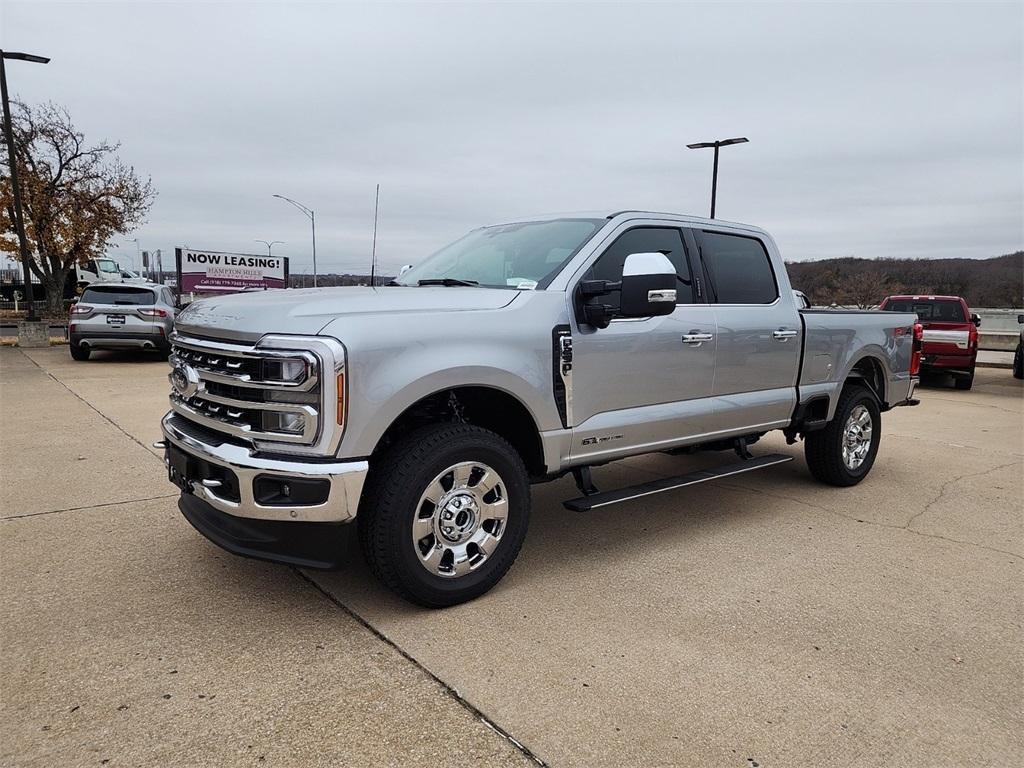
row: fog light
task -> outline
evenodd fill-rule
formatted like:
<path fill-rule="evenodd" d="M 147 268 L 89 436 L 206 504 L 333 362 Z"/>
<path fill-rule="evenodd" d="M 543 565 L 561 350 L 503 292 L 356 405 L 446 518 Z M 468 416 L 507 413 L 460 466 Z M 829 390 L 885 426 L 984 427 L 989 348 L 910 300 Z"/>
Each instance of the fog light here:
<path fill-rule="evenodd" d="M 279 432 L 291 434 L 302 434 L 305 429 L 305 416 L 297 413 L 268 411 L 264 413 L 263 423 L 265 431 L 274 432 Z"/>

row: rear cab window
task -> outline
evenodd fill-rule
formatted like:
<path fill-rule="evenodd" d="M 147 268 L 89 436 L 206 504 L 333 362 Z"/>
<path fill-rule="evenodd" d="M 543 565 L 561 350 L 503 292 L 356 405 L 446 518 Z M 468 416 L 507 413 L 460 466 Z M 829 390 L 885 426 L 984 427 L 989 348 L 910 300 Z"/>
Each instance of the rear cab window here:
<path fill-rule="evenodd" d="M 885 311 L 915 313 L 921 322 L 967 323 L 967 320 L 961 302 L 950 299 L 887 299 L 882 308 Z"/>
<path fill-rule="evenodd" d="M 778 286 L 768 253 L 762 242 L 755 237 L 711 231 L 696 231 L 694 234 L 699 246 L 708 285 L 708 303 L 744 305 L 771 304 L 779 297 Z"/>
<path fill-rule="evenodd" d="M 103 287 L 87 287 L 80 298 L 81 303 L 85 304 L 143 306 L 155 304 L 155 295 L 150 289 L 136 289 L 119 286 L 105 286 Z"/>

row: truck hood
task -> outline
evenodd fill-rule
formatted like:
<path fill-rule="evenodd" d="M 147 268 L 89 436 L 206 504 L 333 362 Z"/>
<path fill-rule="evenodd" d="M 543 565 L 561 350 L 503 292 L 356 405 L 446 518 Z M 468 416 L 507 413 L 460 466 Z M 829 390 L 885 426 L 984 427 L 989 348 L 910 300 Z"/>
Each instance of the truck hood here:
<path fill-rule="evenodd" d="M 339 287 L 333 288 L 272 290 L 212 297 L 195 301 L 177 317 L 175 327 L 185 333 L 254 342 L 267 333 L 315 335 L 333 321 L 347 316 L 404 313 L 423 313 L 494 310 L 505 307 L 517 298 L 520 291 L 459 286 L 447 287 Z"/>

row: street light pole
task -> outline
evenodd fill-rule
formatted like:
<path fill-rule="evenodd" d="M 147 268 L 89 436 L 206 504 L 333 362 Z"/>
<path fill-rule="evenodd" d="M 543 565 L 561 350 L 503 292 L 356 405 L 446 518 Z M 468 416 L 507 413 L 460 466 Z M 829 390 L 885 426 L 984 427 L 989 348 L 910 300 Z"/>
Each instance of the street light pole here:
<path fill-rule="evenodd" d="M 272 246 L 275 244 L 285 244 L 284 241 L 278 241 L 276 240 L 272 241 L 268 241 L 260 239 L 254 239 L 254 242 L 260 242 L 266 245 L 268 249 L 268 257 L 272 257 Z"/>
<path fill-rule="evenodd" d="M 5 60 L 19 60 L 44 64 L 49 62 L 50 58 L 17 52 L 8 52 L 0 50 L 0 97 L 2 104 L 4 123 L 4 134 L 8 149 L 15 224 L 19 242 L 19 249 L 22 260 L 27 306 L 26 320 L 33 321 L 37 319 L 34 307 L 34 299 L 29 262 L 30 257 L 24 225 L 15 151 L 5 66 Z"/>
<path fill-rule="evenodd" d="M 312 230 L 312 250 L 313 272 L 313 288 L 317 287 L 316 245 L 315 234 L 315 212 L 306 206 L 282 195 L 274 194 L 273 197 L 284 200 L 300 210 L 310 219 Z"/>
<path fill-rule="evenodd" d="M 136 249 L 138 262 L 140 265 L 142 262 L 142 257 L 141 246 L 137 237 L 130 240 L 136 245 Z M 149 265 L 143 264 L 141 274 L 148 279 Z M 133 265 L 137 262 L 133 261 Z"/>
<path fill-rule="evenodd" d="M 710 218 L 715 219 L 717 188 L 717 181 L 719 162 L 719 153 L 720 147 L 736 144 L 747 143 L 748 139 L 744 137 L 737 137 L 724 140 L 718 140 L 711 142 L 706 142 L 690 144 L 686 147 L 691 149 L 714 148 L 713 172 Z"/>

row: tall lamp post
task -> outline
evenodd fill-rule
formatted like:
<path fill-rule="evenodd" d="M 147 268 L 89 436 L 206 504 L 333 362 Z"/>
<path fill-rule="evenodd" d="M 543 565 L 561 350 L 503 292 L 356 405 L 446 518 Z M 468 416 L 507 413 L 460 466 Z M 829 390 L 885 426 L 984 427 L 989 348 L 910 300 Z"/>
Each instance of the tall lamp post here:
<path fill-rule="evenodd" d="M 719 160 L 719 151 L 720 147 L 736 144 L 747 143 L 748 139 L 744 137 L 737 137 L 724 140 L 718 140 L 711 142 L 705 142 L 692 144 L 688 144 L 687 148 L 693 149 L 714 148 L 713 178 L 712 183 L 711 206 L 710 218 L 715 218 L 717 186 L 717 180 Z"/>
<path fill-rule="evenodd" d="M 313 288 L 317 287 L 316 247 L 315 238 L 315 212 L 306 206 L 296 201 L 278 194 L 274 194 L 273 197 L 283 200 L 291 204 L 300 210 L 310 219 L 312 228 L 312 250 L 313 272 Z"/>
<path fill-rule="evenodd" d="M 133 259 L 133 267 L 137 263 L 142 265 L 140 274 L 141 274 L 148 279 L 149 265 L 143 263 L 141 248 L 138 238 L 134 238 L 129 242 L 133 242 L 136 246 L 136 250 L 137 262 Z M 140 267 L 136 267 L 135 271 L 139 271 Z M 146 260 L 148 263 L 148 256 Z"/>
<path fill-rule="evenodd" d="M 15 223 L 23 267 L 26 300 L 28 308 L 26 318 L 29 322 L 37 319 L 33 303 L 34 299 L 29 262 L 30 257 L 24 225 L 20 192 L 17 170 L 16 154 L 13 140 L 12 117 L 11 119 L 5 64 L 5 60 L 18 60 L 44 64 L 48 63 L 50 58 L 18 52 L 0 51 L 0 94 L 2 101 L 4 124 L 4 134 L 8 149 Z"/>
<path fill-rule="evenodd" d="M 272 246 L 275 244 L 285 244 L 285 242 L 276 240 L 272 241 L 268 241 L 260 239 L 254 239 L 254 242 L 258 242 L 262 243 L 266 245 L 268 249 L 268 256 L 272 256 Z"/>

